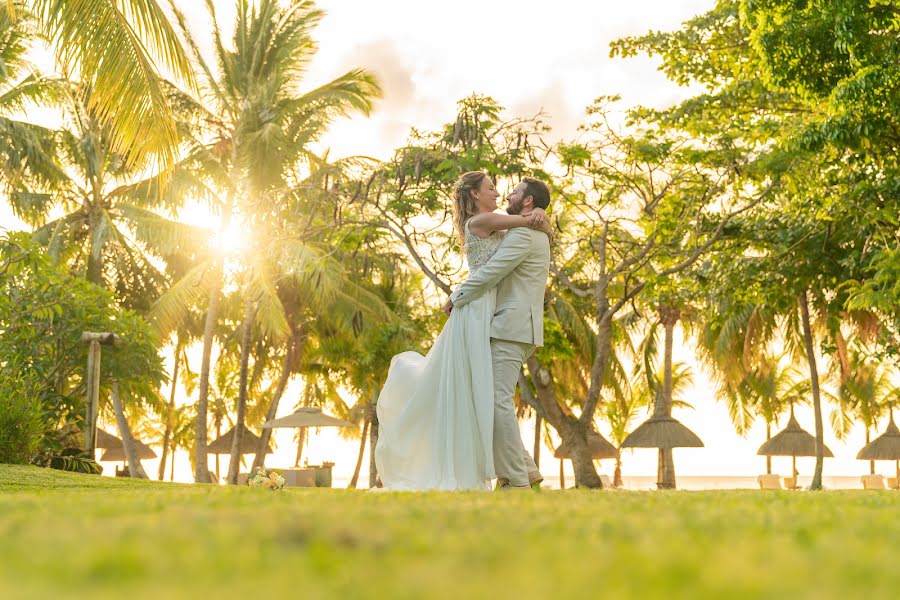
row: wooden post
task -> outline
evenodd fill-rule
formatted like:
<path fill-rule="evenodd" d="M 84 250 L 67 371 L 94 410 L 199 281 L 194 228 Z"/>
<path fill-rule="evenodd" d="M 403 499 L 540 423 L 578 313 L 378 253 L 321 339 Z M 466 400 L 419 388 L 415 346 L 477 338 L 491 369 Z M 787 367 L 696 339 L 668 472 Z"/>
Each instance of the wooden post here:
<path fill-rule="evenodd" d="M 99 410 L 99 395 L 101 352 L 101 345 L 115 345 L 121 340 L 116 334 L 108 332 L 101 333 L 83 332 L 81 336 L 81 342 L 89 344 L 88 355 L 88 361 L 86 377 L 86 409 L 84 434 L 85 442 L 85 451 L 91 459 L 95 459 L 97 421 Z"/>
<path fill-rule="evenodd" d="M 375 460 L 375 451 L 377 444 L 379 433 L 379 423 L 377 413 L 377 405 L 379 394 L 379 388 L 374 388 L 372 392 L 372 401 L 370 405 L 371 414 L 370 415 L 369 450 L 369 488 L 382 487 L 381 482 L 378 476 L 377 467 Z"/>
<path fill-rule="evenodd" d="M 560 457 L 560 463 L 559 461 L 560 467 L 559 473 L 560 485 L 560 489 L 565 489 L 565 485 L 564 464 L 564 459 Z"/>

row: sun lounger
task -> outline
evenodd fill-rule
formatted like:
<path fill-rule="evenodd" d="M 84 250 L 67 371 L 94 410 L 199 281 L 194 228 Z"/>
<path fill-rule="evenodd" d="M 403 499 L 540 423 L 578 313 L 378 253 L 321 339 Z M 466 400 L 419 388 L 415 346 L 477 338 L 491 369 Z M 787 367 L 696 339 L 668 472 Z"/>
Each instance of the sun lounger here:
<path fill-rule="evenodd" d="M 772 474 L 762 474 L 764 475 L 759 475 L 757 479 L 761 490 L 765 490 L 767 489 L 778 490 L 783 489 L 778 475 Z"/>
<path fill-rule="evenodd" d="M 861 481 L 864 489 L 881 490 L 887 489 L 885 485 L 884 477 L 881 475 L 865 475 L 861 477 Z"/>
<path fill-rule="evenodd" d="M 787 489 L 796 490 L 800 488 L 795 477 L 783 477 L 784 487 Z"/>
<path fill-rule="evenodd" d="M 900 489 L 900 485 L 898 485 L 899 480 L 895 477 L 891 477 L 887 479 L 887 484 L 889 489 L 893 489 L 894 490 Z"/>

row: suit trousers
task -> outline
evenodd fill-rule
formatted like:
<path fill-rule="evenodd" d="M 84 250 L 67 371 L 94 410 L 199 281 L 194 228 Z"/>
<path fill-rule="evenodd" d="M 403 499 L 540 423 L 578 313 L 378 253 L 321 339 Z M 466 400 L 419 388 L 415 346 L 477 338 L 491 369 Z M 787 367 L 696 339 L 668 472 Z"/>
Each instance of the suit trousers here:
<path fill-rule="evenodd" d="M 521 367 L 534 350 L 534 345 L 525 343 L 491 338 L 490 342 L 492 363 L 494 394 L 494 412 L 493 451 L 495 471 L 499 479 L 504 479 L 514 486 L 526 486 L 530 485 L 529 474 L 539 472 L 533 459 L 524 447 L 515 410 L 514 395 Z"/>

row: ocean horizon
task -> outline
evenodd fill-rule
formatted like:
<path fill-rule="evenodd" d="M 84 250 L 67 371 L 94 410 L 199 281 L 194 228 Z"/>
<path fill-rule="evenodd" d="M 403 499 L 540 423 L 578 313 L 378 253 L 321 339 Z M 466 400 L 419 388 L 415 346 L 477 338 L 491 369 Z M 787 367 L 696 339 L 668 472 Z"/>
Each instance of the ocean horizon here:
<path fill-rule="evenodd" d="M 760 489 L 756 476 L 696 476 L 687 475 L 676 477 L 677 489 L 688 491 L 750 489 Z M 823 475 L 823 489 L 842 490 L 863 489 L 860 475 L 839 475 L 833 476 Z M 651 491 L 656 489 L 656 476 L 623 476 L 623 489 L 635 491 Z M 546 475 L 542 485 L 542 489 L 560 489 L 560 480 L 558 475 Z M 333 479 L 333 488 L 346 488 L 350 481 L 349 477 L 335 477 Z M 811 475 L 805 476 L 801 474 L 799 478 L 799 484 L 801 488 L 808 488 L 812 479 Z M 566 476 L 566 489 L 574 487 L 574 478 Z M 364 488 L 367 483 L 367 477 L 360 477 L 359 489 Z M 777 474 L 783 478 L 787 474 Z"/>

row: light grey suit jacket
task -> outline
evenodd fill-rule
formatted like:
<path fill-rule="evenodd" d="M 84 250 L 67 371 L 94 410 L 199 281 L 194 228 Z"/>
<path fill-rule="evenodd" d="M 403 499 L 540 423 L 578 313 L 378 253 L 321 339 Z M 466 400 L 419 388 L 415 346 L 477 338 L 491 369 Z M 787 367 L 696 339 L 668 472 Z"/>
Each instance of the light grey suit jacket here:
<path fill-rule="evenodd" d="M 549 272 L 550 254 L 550 239 L 545 233 L 523 227 L 510 229 L 494 255 L 449 297 L 455 307 L 462 306 L 478 298 L 492 288 L 497 287 L 496 306 L 489 335 L 493 338 L 543 346 L 543 309 L 545 288 Z"/>

